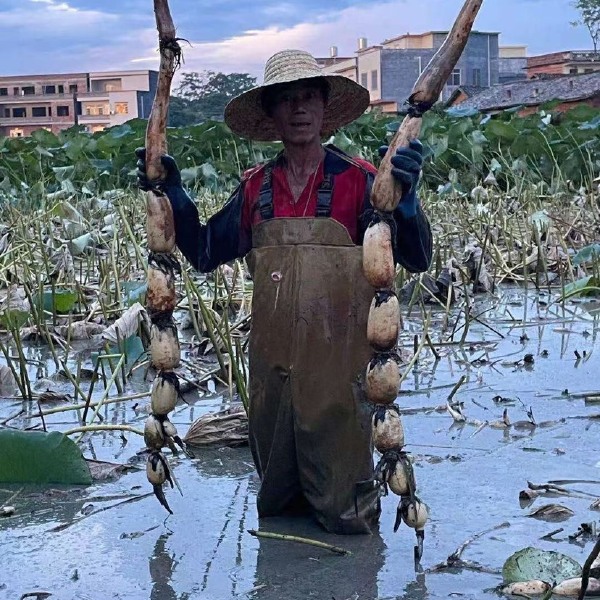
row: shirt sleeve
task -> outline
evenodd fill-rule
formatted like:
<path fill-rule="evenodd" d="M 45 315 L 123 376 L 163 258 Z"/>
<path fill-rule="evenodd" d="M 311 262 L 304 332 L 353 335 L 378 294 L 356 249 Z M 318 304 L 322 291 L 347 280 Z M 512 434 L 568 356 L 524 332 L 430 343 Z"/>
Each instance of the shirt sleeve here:
<path fill-rule="evenodd" d="M 394 209 L 393 216 L 396 227 L 394 246 L 394 258 L 396 262 L 412 273 L 427 271 L 431 262 L 433 245 L 430 224 L 419 202 L 416 215 L 410 218 L 404 217 L 398 208 Z M 370 200 L 371 191 L 376 172 L 373 166 L 367 174 L 366 188 L 362 214 L 360 219 L 361 223 L 360 244 L 369 221 L 369 213 L 373 210 Z"/>
<path fill-rule="evenodd" d="M 205 225 L 200 222 L 198 210 L 191 198 L 187 197 L 187 201 L 173 205 L 176 237 L 176 244 L 187 260 L 200 272 L 210 272 L 220 265 L 227 262 L 244 256 L 251 249 L 251 232 L 247 226 L 242 224 L 242 216 L 244 204 L 244 184 L 241 183 L 222 208 L 209 219 Z"/>

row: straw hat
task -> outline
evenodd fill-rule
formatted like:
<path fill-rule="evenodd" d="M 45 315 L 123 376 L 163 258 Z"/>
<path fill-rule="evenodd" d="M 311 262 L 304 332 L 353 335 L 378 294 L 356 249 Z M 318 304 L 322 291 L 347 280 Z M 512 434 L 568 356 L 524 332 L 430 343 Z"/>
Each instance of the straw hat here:
<path fill-rule="evenodd" d="M 275 141 L 280 138 L 271 120 L 264 111 L 261 101 L 262 92 L 267 88 L 279 84 L 318 77 L 324 79 L 329 85 L 328 103 L 325 107 L 322 134 L 327 136 L 337 129 L 353 121 L 365 111 L 369 104 L 370 98 L 368 90 L 349 78 L 339 75 L 323 75 L 321 69 L 313 56 L 307 52 L 298 50 L 284 50 L 273 55 L 266 63 L 263 84 L 243 93 L 230 101 L 225 109 L 225 121 L 232 131 L 238 135 L 256 141 Z"/>

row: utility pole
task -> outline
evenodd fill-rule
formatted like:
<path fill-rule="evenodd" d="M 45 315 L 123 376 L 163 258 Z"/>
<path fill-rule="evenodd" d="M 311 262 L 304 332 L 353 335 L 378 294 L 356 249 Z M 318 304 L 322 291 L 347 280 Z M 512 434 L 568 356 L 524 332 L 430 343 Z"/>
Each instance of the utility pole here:
<path fill-rule="evenodd" d="M 77 91 L 73 91 L 73 108 L 74 122 L 74 126 L 77 126 L 79 123 L 77 107 Z"/>

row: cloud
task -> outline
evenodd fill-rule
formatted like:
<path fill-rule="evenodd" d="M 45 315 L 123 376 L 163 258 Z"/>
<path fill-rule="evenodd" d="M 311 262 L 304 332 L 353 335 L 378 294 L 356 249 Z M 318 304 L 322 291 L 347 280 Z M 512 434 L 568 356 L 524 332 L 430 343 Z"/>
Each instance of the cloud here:
<path fill-rule="evenodd" d="M 299 48 L 306 49 L 317 55 L 327 55 L 331 45 L 337 45 L 340 55 L 353 55 L 359 37 L 367 36 L 372 44 L 408 32 L 416 33 L 431 30 L 448 30 L 462 6 L 462 0 L 389 0 L 384 2 L 364 4 L 318 16 L 313 22 L 303 22 L 288 27 L 268 26 L 262 29 L 251 29 L 215 42 L 192 42 L 192 48 L 185 48 L 186 58 L 184 69 L 188 71 L 205 69 L 248 72 L 261 78 L 264 63 L 269 56 L 283 48 Z M 498 24 L 502 22 L 501 44 L 526 44 L 532 54 L 589 46 L 583 30 L 576 31 L 568 24 L 576 15 L 568 0 L 504 0 L 484 4 L 475 24 L 475 29 L 486 31 L 498 31 Z M 134 63 L 150 66 L 157 55 L 150 52 L 132 59 Z M 505 17 L 509 11 L 511 15 L 510 23 Z"/>
<path fill-rule="evenodd" d="M 179 35 L 190 40 L 193 46 L 183 45 L 185 60 L 182 71 L 214 70 L 228 72 L 248 72 L 261 79 L 265 60 L 276 51 L 286 48 L 303 48 L 317 55 L 327 55 L 331 45 L 338 46 L 340 56 L 354 54 L 358 37 L 366 37 L 372 45 L 403 33 L 449 29 L 464 0 L 379 0 L 358 4 L 356 0 L 331 0 L 326 4 L 316 0 L 265 0 L 249 13 L 248 6 L 232 0 L 179 0 L 172 8 Z M 11 0 L 0 0 L 0 38 L 10 46 L 19 48 L 12 61 L 4 61 L 2 69 L 6 75 L 9 68 L 13 74 L 28 72 L 85 71 L 136 68 L 158 68 L 157 40 L 152 12 L 139 0 L 124 0 L 99 3 L 95 0 L 31 0 L 15 3 Z M 474 28 L 485 31 L 501 30 L 501 44 L 527 44 L 531 54 L 590 47 L 589 39 L 583 28 L 573 28 L 568 23 L 578 17 L 569 0 L 491 0 L 484 2 Z"/>

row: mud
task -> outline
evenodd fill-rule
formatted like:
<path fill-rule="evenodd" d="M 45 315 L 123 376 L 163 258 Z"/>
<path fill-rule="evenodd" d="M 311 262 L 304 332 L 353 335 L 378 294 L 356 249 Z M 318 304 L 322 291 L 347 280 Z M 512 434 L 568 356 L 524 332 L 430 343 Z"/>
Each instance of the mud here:
<path fill-rule="evenodd" d="M 165 600 L 250 598 L 255 600 L 288 599 L 399 599 L 496 598 L 502 564 L 511 553 L 529 545 L 563 552 L 583 563 L 592 547 L 592 539 L 568 539 L 582 524 L 597 521 L 599 512 L 589 509 L 594 497 L 600 496 L 600 484 L 578 483 L 567 486 L 590 494 L 584 497 L 538 498 L 530 507 L 521 507 L 518 494 L 529 482 L 544 483 L 550 480 L 600 480 L 600 404 L 586 402 L 582 392 L 600 391 L 597 304 L 568 302 L 565 307 L 552 303 L 554 296 L 506 288 L 496 300 L 480 300 L 474 310 L 482 322 L 473 322 L 463 345 L 438 346 L 441 357 L 437 362 L 428 352 L 405 381 L 397 404 L 411 410 L 404 418 L 407 448 L 415 457 L 415 472 L 421 498 L 429 504 L 431 516 L 420 570 L 416 573 L 413 557 L 414 533 L 405 527 L 393 534 L 396 499 L 384 497 L 380 531 L 372 536 L 344 537 L 330 536 L 306 519 L 271 519 L 257 522 L 255 507 L 257 482 L 248 448 L 199 450 L 194 459 L 177 458 L 175 472 L 185 495 L 169 489 L 166 493 L 175 515 L 169 518 L 152 495 L 141 468 L 83 489 L 43 489 L 0 486 L 0 506 L 16 492 L 14 517 L 0 519 L 0 598 L 17 600 L 27 593 L 48 592 L 51 599 L 140 599 Z M 137 454 L 144 444 L 136 435 L 101 432 L 88 437 L 82 446 L 85 457 L 144 466 Z M 449 392 L 463 374 L 468 378 L 455 395 L 467 417 L 480 422 L 500 420 L 505 407 L 512 422 L 527 421 L 530 408 L 537 426 L 522 424 L 504 430 L 473 424 L 456 425 L 448 413 L 433 409 L 445 404 Z M 348 548 L 353 554 L 342 557 L 310 546 L 251 537 L 246 530 L 259 529 L 314 538 Z M 177 408 L 173 420 L 182 433 L 199 414 L 221 408 L 227 400 L 215 395 Z M 431 571 L 470 536 L 506 522 L 510 525 L 482 536 L 467 547 L 462 556 L 477 568 Z M 551 501 L 570 507 L 575 516 L 557 525 L 527 516 L 533 509 Z M 140 428 L 146 414 L 135 414 L 131 402 L 107 406 L 102 410 L 107 423 L 128 423 Z M 77 424 L 68 413 L 47 419 L 48 428 L 65 430 Z M 420 319 L 417 310 L 405 322 L 404 342 L 409 349 Z M 20 402 L 1 400 L 0 420 L 18 411 Z M 22 427 L 38 423 L 21 419 L 10 423 Z M 435 329 L 442 327 L 443 312 L 436 313 Z M 560 528 L 564 529 L 547 541 L 540 538 Z M 523 362 L 526 354 L 533 355 L 533 363 Z"/>

